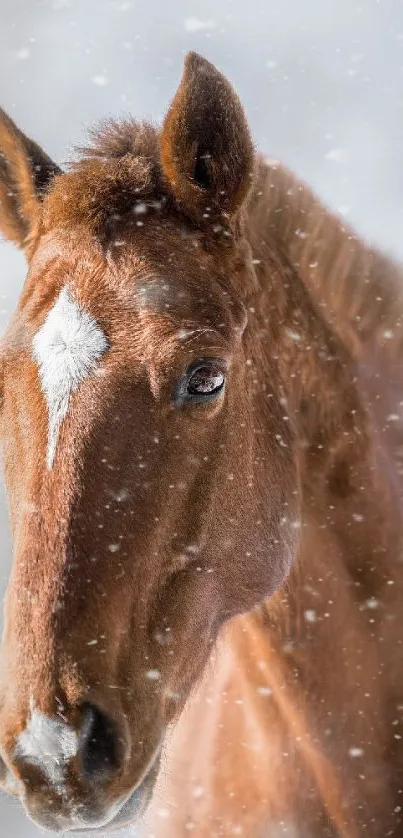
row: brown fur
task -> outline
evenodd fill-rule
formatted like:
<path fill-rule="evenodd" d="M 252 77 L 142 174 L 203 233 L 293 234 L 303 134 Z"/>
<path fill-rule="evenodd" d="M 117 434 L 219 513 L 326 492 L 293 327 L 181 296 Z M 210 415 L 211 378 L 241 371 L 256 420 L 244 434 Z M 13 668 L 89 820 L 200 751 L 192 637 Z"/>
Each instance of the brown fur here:
<path fill-rule="evenodd" d="M 138 782 L 164 734 L 163 764 L 141 834 L 161 838 L 228 836 L 314 838 L 398 838 L 402 833 L 401 796 L 403 769 L 400 743 L 403 700 L 401 601 L 403 585 L 402 542 L 403 448 L 401 348 L 402 309 L 401 272 L 328 213 L 307 187 L 276 163 L 255 157 L 239 100 L 221 74 L 193 54 L 162 130 L 130 122 L 105 126 L 69 172 L 48 180 L 46 195 L 29 176 L 30 142 L 4 117 L 0 129 L 0 146 L 5 162 L 0 183 L 5 190 L 12 171 L 19 203 L 1 201 L 0 226 L 22 246 L 28 241 L 29 273 L 20 303 L 3 343 L 3 447 L 14 539 L 14 565 L 7 596 L 0 706 L 0 733 L 5 788 L 18 776 L 25 786 L 24 805 L 35 820 L 55 827 L 78 805 L 94 818 Z M 82 382 L 63 425 L 54 468 L 46 472 L 47 415 L 30 343 L 58 292 L 66 283 L 104 329 L 111 347 L 103 361 L 102 374 Z M 76 759 L 69 767 L 62 795 L 45 784 L 41 768 L 14 758 L 15 738 L 27 722 L 31 697 L 44 713 L 65 718 L 79 730 L 83 702 L 95 703 L 116 722 L 126 757 L 103 787 L 89 786 Z M 205 357 L 223 358 L 228 366 L 226 395 L 214 402 L 177 408 L 171 394 L 190 362 Z"/>

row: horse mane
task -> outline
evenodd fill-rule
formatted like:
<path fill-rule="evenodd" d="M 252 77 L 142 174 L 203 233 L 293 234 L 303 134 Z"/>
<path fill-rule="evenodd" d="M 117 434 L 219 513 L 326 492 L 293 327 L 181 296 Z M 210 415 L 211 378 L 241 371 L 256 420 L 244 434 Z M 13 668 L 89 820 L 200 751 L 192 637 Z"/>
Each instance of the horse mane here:
<path fill-rule="evenodd" d="M 252 200 L 252 208 L 262 217 L 258 229 L 268 231 L 276 246 L 281 246 L 302 279 L 312 299 L 323 316 L 354 356 L 360 356 L 366 345 L 375 343 L 397 354 L 403 343 L 403 287 L 401 266 L 364 241 L 338 216 L 330 212 L 306 184 L 277 161 L 261 158 L 259 168 L 260 191 L 255 191 Z"/>

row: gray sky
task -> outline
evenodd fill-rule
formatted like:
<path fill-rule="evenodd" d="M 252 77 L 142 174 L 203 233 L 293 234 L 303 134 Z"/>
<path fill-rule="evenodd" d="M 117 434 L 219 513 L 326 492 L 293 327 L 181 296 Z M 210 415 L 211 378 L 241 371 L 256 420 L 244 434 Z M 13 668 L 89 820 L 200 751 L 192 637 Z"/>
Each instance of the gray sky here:
<path fill-rule="evenodd" d="M 62 165 L 72 145 L 83 141 L 85 128 L 105 116 L 129 114 L 160 121 L 179 80 L 185 51 L 193 48 L 218 65 L 235 84 L 243 100 L 256 143 L 271 156 L 279 157 L 312 185 L 333 209 L 338 209 L 364 235 L 399 257 L 403 257 L 403 12 L 403 0 L 193 0 L 0 0 L 0 102 L 21 128 L 41 144 Z M 0 332 L 4 327 L 20 291 L 24 276 L 24 258 L 9 245 L 0 243 Z M 0 796 L 0 834 L 12 838 L 35 838 L 44 834 L 29 823 L 17 804 Z M 4 502 L 0 497 L 0 595 L 6 585 L 11 552 Z"/>

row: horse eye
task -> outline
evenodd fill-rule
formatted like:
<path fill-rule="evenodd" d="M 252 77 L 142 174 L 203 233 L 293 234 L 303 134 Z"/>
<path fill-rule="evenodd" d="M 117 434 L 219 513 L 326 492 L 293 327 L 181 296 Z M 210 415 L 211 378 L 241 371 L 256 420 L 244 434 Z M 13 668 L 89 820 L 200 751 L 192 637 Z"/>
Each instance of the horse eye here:
<path fill-rule="evenodd" d="M 187 381 L 187 394 L 190 396 L 210 396 L 216 394 L 222 390 L 225 382 L 225 374 L 219 367 L 212 365 L 201 365 L 192 372 Z"/>

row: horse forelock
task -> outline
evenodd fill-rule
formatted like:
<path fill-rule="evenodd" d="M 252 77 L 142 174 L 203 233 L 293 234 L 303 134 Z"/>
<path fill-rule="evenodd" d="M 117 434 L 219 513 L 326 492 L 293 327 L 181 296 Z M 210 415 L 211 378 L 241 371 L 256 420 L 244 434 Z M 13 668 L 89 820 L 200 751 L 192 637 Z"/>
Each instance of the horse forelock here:
<path fill-rule="evenodd" d="M 162 175 L 159 158 L 158 141 L 158 131 L 148 123 L 131 120 L 119 122 L 111 120 L 90 133 L 91 144 L 78 148 L 76 156 L 69 164 L 67 170 L 55 178 L 50 185 L 44 204 L 44 225 L 49 229 L 59 226 L 70 227 L 83 226 L 91 233 L 102 236 L 123 216 L 131 213 L 140 221 L 145 200 L 156 207 L 160 205 L 163 196 Z"/>

